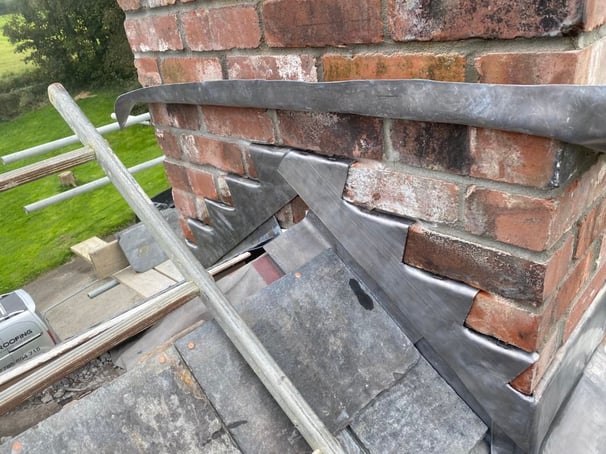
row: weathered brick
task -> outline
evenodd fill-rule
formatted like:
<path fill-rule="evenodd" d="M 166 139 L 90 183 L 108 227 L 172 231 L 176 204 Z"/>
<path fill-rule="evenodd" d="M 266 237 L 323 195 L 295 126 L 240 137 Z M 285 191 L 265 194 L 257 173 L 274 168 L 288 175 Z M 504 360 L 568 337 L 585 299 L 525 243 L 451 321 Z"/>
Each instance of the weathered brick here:
<path fill-rule="evenodd" d="M 198 82 L 208 80 L 218 80 L 222 79 L 222 70 L 219 58 L 209 57 L 171 57 L 162 59 L 160 63 L 160 69 L 164 83 Z"/>
<path fill-rule="evenodd" d="M 480 82 L 502 84 L 524 84 L 528 85 L 541 84 L 572 84 L 577 83 L 577 66 L 583 51 L 570 51 L 566 52 L 533 52 L 511 53 L 490 53 L 476 58 L 475 65 L 480 77 Z"/>
<path fill-rule="evenodd" d="M 553 294 L 564 278 L 570 269 L 572 260 L 574 245 L 574 236 L 572 233 L 568 233 L 556 248 L 552 251 L 549 259 L 544 281 L 544 299 L 546 299 Z"/>
<path fill-rule="evenodd" d="M 117 0 L 120 7 L 125 11 L 133 11 L 141 8 L 141 0 Z"/>
<path fill-rule="evenodd" d="M 469 175 L 471 163 L 468 146 L 468 130 L 466 126 L 422 122 L 404 121 L 393 121 L 390 133 L 393 155 L 390 160 L 397 160 L 408 165 L 435 170 L 442 170 L 461 175 Z"/>
<path fill-rule="evenodd" d="M 194 195 L 190 192 L 174 188 L 172 190 L 173 199 L 175 206 L 183 216 L 194 219 L 198 217 L 196 206 L 196 200 Z"/>
<path fill-rule="evenodd" d="M 404 259 L 405 263 L 439 275 L 463 282 L 492 294 L 515 300 L 525 304 L 540 305 L 554 291 L 557 284 L 557 276 L 561 278 L 568 269 L 563 260 L 566 254 L 558 253 L 566 247 L 571 254 L 571 246 L 566 243 L 547 260 L 521 257 L 509 251 L 497 249 L 482 243 L 479 239 L 475 241 L 432 230 L 417 222 L 409 229 Z"/>
<path fill-rule="evenodd" d="M 179 218 L 179 222 L 184 238 L 188 241 L 193 244 L 195 244 L 195 238 L 188 224 L 188 221 L 185 217 L 181 216 Z"/>
<path fill-rule="evenodd" d="M 202 199 L 207 198 L 218 200 L 218 195 L 213 174 L 203 169 L 191 167 L 187 167 L 186 172 L 191 190 L 197 197 Z"/>
<path fill-rule="evenodd" d="M 585 25 L 585 30 L 592 30 L 606 23 L 606 3 L 602 0 L 586 0 L 585 4 L 583 21 Z"/>
<path fill-rule="evenodd" d="M 410 218 L 450 224 L 456 222 L 458 215 L 457 203 L 459 190 L 458 185 L 438 179 L 407 174 L 387 165 L 382 164 L 375 161 L 361 161 L 351 165 L 344 193 L 344 199 L 371 210 L 378 210 Z"/>
<path fill-rule="evenodd" d="M 136 18 L 126 18 L 124 25 L 127 37 L 133 51 L 140 52 L 182 50 L 183 44 L 178 29 L 176 16 L 168 13 L 167 15 L 142 17 Z"/>
<path fill-rule="evenodd" d="M 463 82 L 465 78 L 465 72 L 466 58 L 459 54 L 401 53 L 385 55 L 375 53 L 358 55 L 351 57 L 335 54 L 329 54 L 322 57 L 323 72 L 325 81 L 334 81 L 364 79 L 427 79 L 443 81 L 454 81 Z"/>
<path fill-rule="evenodd" d="M 276 214 L 276 218 L 282 228 L 287 229 L 298 223 L 305 218 L 308 208 L 307 206 L 299 196 L 297 196 L 289 203 L 279 210 Z"/>
<path fill-rule="evenodd" d="M 488 129 L 470 128 L 470 140 L 469 145 L 472 164 L 470 171 L 470 176 L 509 183 L 541 188 L 549 187 L 554 183 L 559 184 L 558 172 L 559 154 L 563 148 L 561 142 L 534 136 Z"/>
<path fill-rule="evenodd" d="M 168 181 L 173 189 L 183 190 L 186 191 L 190 190 L 190 185 L 186 170 L 181 164 L 177 163 L 167 160 L 164 161 L 164 166 L 167 176 Z"/>
<path fill-rule="evenodd" d="M 159 72 L 158 61 L 154 58 L 136 58 L 134 62 L 138 75 L 138 80 L 142 86 L 151 86 L 160 85 L 162 82 Z"/>
<path fill-rule="evenodd" d="M 606 227 L 606 199 L 602 199 L 600 203 L 596 204 L 578 223 L 578 238 L 574 257 L 578 258 L 586 252 L 591 244 L 597 239 Z"/>
<path fill-rule="evenodd" d="M 334 155 L 361 158 L 380 159 L 382 155 L 383 144 L 382 121 L 376 118 L 328 113 L 314 113 L 283 111 L 279 111 L 277 115 L 280 134 L 285 145 L 329 155 Z"/>
<path fill-rule="evenodd" d="M 236 108 L 212 106 L 205 106 L 203 109 L 203 115 L 204 123 L 209 133 L 224 136 L 238 138 L 266 143 L 275 143 L 275 138 L 273 122 L 270 113 L 260 109 Z"/>
<path fill-rule="evenodd" d="M 149 8 L 155 8 L 163 6 L 172 5 L 176 4 L 176 0 L 142 0 L 144 6 L 148 7 Z"/>
<path fill-rule="evenodd" d="M 606 156 L 600 155 L 599 159 L 586 171 L 566 186 L 562 194 L 558 199 L 559 207 L 557 215 L 553 220 L 553 225 L 552 229 L 555 237 L 570 229 L 579 220 L 586 210 L 605 194 L 606 180 Z"/>
<path fill-rule="evenodd" d="M 538 337 L 542 314 L 536 312 L 534 308 L 518 304 L 511 300 L 481 291 L 477 294 L 467 318 L 466 325 L 472 329 L 489 336 L 494 337 L 508 344 L 516 346 L 528 352 L 536 351 L 538 347 Z"/>
<path fill-rule="evenodd" d="M 158 144 L 163 151 L 166 156 L 173 158 L 177 160 L 180 160 L 182 156 L 181 150 L 176 136 L 170 132 L 162 129 L 156 129 L 155 133 Z"/>
<path fill-rule="evenodd" d="M 194 105 L 176 104 L 150 104 L 149 107 L 154 125 L 159 125 L 189 130 L 198 131 L 201 126 L 201 122 L 198 107 Z"/>
<path fill-rule="evenodd" d="M 556 216 L 558 205 L 553 199 L 549 199 L 513 194 L 506 192 L 474 186 L 470 186 L 465 197 L 465 229 L 472 234 L 481 235 L 509 244 L 518 246 L 535 251 L 543 251 L 552 246 L 558 238 L 554 237 L 551 227 L 553 220 Z"/>
<path fill-rule="evenodd" d="M 566 34 L 582 22 L 582 0 L 548 0 L 537 3 L 533 0 L 521 0 L 513 2 L 509 0 L 493 0 L 489 2 L 481 0 L 458 0 L 446 3 L 440 2 L 427 2 L 404 0 L 389 0 L 388 11 L 389 28 L 392 38 L 396 41 L 430 40 L 439 41 L 457 40 L 477 37 L 484 38 L 512 39 L 518 37 L 554 36 Z"/>
<path fill-rule="evenodd" d="M 555 303 L 556 307 L 555 318 L 559 319 L 565 314 L 572 305 L 577 296 L 585 285 L 593 272 L 593 268 L 595 264 L 595 258 L 593 250 L 588 250 L 584 256 L 571 265 L 571 269 L 569 273 L 563 280 L 555 296 Z"/>
<path fill-rule="evenodd" d="M 226 174 L 222 174 L 217 177 L 217 185 L 219 200 L 225 204 L 233 206 L 233 201 L 229 187 L 225 178 Z"/>
<path fill-rule="evenodd" d="M 255 56 L 227 56 L 227 63 L 228 77 L 231 79 L 257 79 L 280 80 L 296 80 L 310 82 L 317 82 L 317 71 L 315 67 L 315 57 L 308 55 L 285 55 L 265 56 L 257 55 Z"/>
<path fill-rule="evenodd" d="M 586 286 L 582 291 L 569 309 L 565 317 L 565 321 L 563 337 L 563 342 L 566 342 L 587 310 L 594 302 L 596 297 L 600 291 L 602 291 L 606 282 L 606 242 L 603 236 L 598 259 L 596 265 L 596 271 L 593 276 L 589 279 Z"/>
<path fill-rule="evenodd" d="M 606 36 L 585 49 L 583 56 L 580 60 L 578 67 L 578 84 L 601 85 L 606 84 Z"/>
<path fill-rule="evenodd" d="M 259 46 L 261 39 L 261 32 L 258 16 L 254 5 L 236 5 L 209 9 L 200 9 L 183 13 L 181 17 L 185 38 L 189 48 L 194 51 L 200 51 L 223 50 L 235 48 L 255 48 Z"/>
<path fill-rule="evenodd" d="M 192 163 L 202 165 L 210 165 L 225 171 L 242 175 L 245 173 L 241 147 L 237 144 L 195 135 L 182 135 L 180 139 L 181 147 L 185 159 Z"/>
<path fill-rule="evenodd" d="M 265 30 L 265 40 L 270 47 L 316 47 L 366 43 L 379 43 L 383 41 L 383 26 L 381 16 L 381 0 L 333 0 L 329 2 L 322 0 L 264 0 L 262 7 L 262 14 Z"/>
<path fill-rule="evenodd" d="M 557 330 L 556 330 L 543 348 L 538 361 L 531 366 L 519 376 L 511 382 L 511 386 L 522 393 L 527 395 L 531 395 L 552 362 L 560 345 L 559 338 L 560 336 Z"/>

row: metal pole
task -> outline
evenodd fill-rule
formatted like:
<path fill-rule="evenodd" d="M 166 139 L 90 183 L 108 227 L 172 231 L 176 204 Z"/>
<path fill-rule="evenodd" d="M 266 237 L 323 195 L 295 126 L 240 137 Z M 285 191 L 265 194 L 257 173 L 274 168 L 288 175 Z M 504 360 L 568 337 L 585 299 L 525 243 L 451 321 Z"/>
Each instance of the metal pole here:
<path fill-rule="evenodd" d="M 62 147 L 79 143 L 77 135 L 70 136 L 33 147 L 10 154 L 0 157 L 0 159 L 4 165 L 28 158 L 37 156 L 54 150 Z M 150 119 L 150 113 L 145 113 L 137 116 L 129 116 L 126 122 L 125 127 L 144 122 Z M 99 127 L 97 130 L 100 134 L 104 134 L 116 131 L 120 129 L 119 123 L 115 122 L 110 124 Z"/>
<path fill-rule="evenodd" d="M 339 443 L 314 412 L 248 326 L 235 310 L 197 259 L 173 231 L 157 210 L 153 207 L 153 203 L 115 155 L 107 143 L 95 129 L 63 87 L 59 84 L 54 84 L 49 87 L 49 97 L 51 102 L 85 145 L 96 151 L 98 161 L 114 184 L 137 215 L 144 223 L 175 265 L 184 276 L 199 287 L 202 299 L 223 330 L 301 434 L 312 448 L 326 454 L 345 453 Z"/>
<path fill-rule="evenodd" d="M 24 206 L 25 213 L 31 213 L 43 209 L 47 207 L 72 198 L 81 194 L 89 192 L 111 183 L 110 179 L 106 176 L 61 193 L 49 197 L 33 203 Z M 139 164 L 127 169 L 128 172 L 133 174 L 159 164 L 163 162 L 165 157 L 161 156 L 152 160 Z"/>

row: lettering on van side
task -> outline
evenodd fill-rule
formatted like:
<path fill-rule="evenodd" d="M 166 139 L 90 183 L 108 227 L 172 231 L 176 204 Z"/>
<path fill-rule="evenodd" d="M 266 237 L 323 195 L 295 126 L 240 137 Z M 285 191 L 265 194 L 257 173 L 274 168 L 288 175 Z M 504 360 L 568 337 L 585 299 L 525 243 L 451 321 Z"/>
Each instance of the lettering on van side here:
<path fill-rule="evenodd" d="M 5 341 L 1 344 L 0 345 L 0 351 L 1 351 L 8 348 L 13 345 L 19 341 L 24 339 L 33 334 L 32 330 L 28 328 L 28 330 L 12 338 L 7 341 Z"/>

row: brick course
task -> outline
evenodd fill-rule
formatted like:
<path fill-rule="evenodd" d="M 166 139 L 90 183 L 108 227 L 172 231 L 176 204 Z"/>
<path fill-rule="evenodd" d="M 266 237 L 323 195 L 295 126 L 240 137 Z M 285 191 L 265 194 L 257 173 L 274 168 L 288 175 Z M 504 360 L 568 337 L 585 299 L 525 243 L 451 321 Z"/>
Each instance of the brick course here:
<path fill-rule="evenodd" d="M 181 18 L 186 41 L 189 49 L 196 51 L 202 51 L 223 50 L 235 48 L 245 49 L 250 48 L 255 48 L 260 44 L 261 34 L 258 15 L 253 5 L 235 5 L 208 9 L 201 9 L 184 13 Z"/>
<path fill-rule="evenodd" d="M 265 28 L 265 39 L 268 45 L 274 47 L 314 47 L 335 46 L 360 43 L 379 43 L 383 41 L 383 28 L 381 16 L 381 0 L 335 0 L 328 2 L 321 0 L 267 0 L 262 3 L 262 15 Z"/>
<path fill-rule="evenodd" d="M 446 5 L 440 3 L 399 0 L 389 0 L 388 12 L 389 28 L 392 38 L 396 41 L 428 40 L 447 41 L 478 37 L 489 39 L 510 39 L 520 37 L 532 37 L 564 35 L 582 24 L 582 0 L 563 1 L 557 0 L 549 0 L 538 3 L 532 0 L 521 0 L 514 2 L 507 0 L 493 0 L 489 2 L 477 0 L 457 0 Z"/>

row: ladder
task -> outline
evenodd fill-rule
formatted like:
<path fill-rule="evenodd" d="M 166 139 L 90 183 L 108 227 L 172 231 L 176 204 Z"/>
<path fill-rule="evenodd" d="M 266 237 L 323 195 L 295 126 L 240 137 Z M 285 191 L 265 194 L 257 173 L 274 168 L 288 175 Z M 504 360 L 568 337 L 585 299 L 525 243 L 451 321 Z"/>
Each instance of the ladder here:
<path fill-rule="evenodd" d="M 80 109 L 61 84 L 52 84 L 48 90 L 50 101 L 77 136 L 83 145 L 94 151 L 97 160 L 111 181 L 136 214 L 151 232 L 155 239 L 185 278 L 200 289 L 200 296 L 225 333 L 315 453 L 330 454 L 344 453 L 340 444 L 314 412 L 245 322 L 239 315 L 192 252 L 182 243 L 142 189 L 107 143 Z"/>

